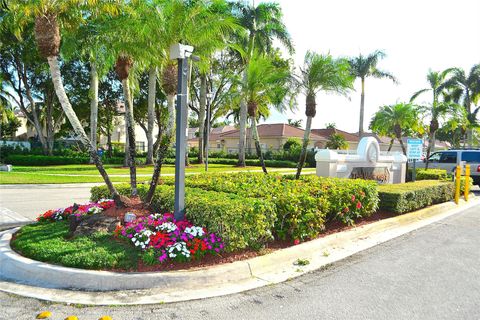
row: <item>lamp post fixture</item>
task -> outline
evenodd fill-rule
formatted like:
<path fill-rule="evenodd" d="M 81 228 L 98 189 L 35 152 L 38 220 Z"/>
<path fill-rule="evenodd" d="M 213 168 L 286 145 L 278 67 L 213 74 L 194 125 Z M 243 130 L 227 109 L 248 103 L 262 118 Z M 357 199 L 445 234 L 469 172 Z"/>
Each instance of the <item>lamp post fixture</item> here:
<path fill-rule="evenodd" d="M 211 100 L 213 96 L 214 95 L 210 92 L 209 91 L 206 95 L 207 101 L 206 119 L 207 119 L 206 133 L 205 144 L 205 170 L 207 173 L 208 169 L 208 165 L 209 145 L 210 125 L 211 109 Z"/>
<path fill-rule="evenodd" d="M 175 164 L 175 190 L 174 213 L 174 217 L 177 221 L 184 220 L 185 216 L 185 166 L 186 144 L 187 118 L 187 105 L 188 99 L 187 92 L 189 65 L 188 59 L 191 55 L 194 49 L 192 46 L 184 45 L 178 43 L 171 46 L 170 49 L 170 59 L 178 61 L 178 82 L 176 108 L 176 134 L 175 153 L 176 157 Z"/>

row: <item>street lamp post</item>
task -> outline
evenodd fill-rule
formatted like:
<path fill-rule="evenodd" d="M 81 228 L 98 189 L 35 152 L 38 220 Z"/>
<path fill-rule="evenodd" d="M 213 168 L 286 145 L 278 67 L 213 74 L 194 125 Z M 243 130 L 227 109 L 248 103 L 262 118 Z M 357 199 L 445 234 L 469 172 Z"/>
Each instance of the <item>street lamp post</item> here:
<path fill-rule="evenodd" d="M 178 84 L 177 91 L 176 114 L 176 139 L 175 152 L 176 156 L 175 165 L 175 190 L 174 213 L 174 218 L 177 220 L 184 220 L 185 216 L 185 165 L 186 145 L 187 111 L 187 102 L 188 98 L 187 93 L 187 84 L 189 67 L 188 66 L 188 59 L 193 51 L 193 47 L 180 44 L 175 44 L 170 47 L 170 59 L 177 59 L 178 63 Z"/>
<path fill-rule="evenodd" d="M 205 147 L 205 170 L 207 173 L 208 169 L 208 165 L 209 147 L 209 143 L 210 127 L 211 107 L 211 100 L 213 95 L 209 92 L 206 96 L 207 100 L 207 112 L 206 116 L 207 122 L 206 130 Z"/>

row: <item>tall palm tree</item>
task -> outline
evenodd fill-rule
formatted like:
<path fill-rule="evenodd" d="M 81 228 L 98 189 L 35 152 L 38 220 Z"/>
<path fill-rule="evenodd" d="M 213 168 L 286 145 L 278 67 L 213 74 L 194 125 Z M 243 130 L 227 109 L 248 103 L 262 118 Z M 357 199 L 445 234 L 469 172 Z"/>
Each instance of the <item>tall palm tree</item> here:
<path fill-rule="evenodd" d="M 254 51 L 261 53 L 269 53 L 273 47 L 274 40 L 278 41 L 283 45 L 291 52 L 293 52 L 293 47 L 290 36 L 282 20 L 283 15 L 279 4 L 266 2 L 259 3 L 256 7 L 245 2 L 234 2 L 232 8 L 234 16 L 238 18 L 240 24 L 247 30 L 248 34 L 243 38 L 245 47 L 247 48 L 245 58 L 245 67 L 242 81 L 246 82 L 246 72 L 249 62 L 253 55 Z M 245 166 L 245 157 L 247 113 L 247 101 L 241 99 L 240 104 L 239 131 L 240 136 L 239 143 L 239 157 L 238 166 Z"/>
<path fill-rule="evenodd" d="M 396 79 L 392 74 L 387 71 L 378 69 L 377 66 L 378 62 L 387 55 L 381 50 L 377 50 L 364 57 L 361 53 L 358 57 L 350 58 L 350 64 L 352 75 L 356 78 L 360 78 L 361 82 L 361 98 L 360 105 L 359 128 L 359 138 L 362 138 L 364 134 L 363 126 L 364 124 L 364 114 L 365 92 L 365 80 L 367 77 L 371 77 L 380 79 L 384 78 L 391 79 L 394 83 L 398 83 Z"/>
<path fill-rule="evenodd" d="M 260 107 L 267 108 L 272 105 L 280 109 L 285 107 L 284 103 L 288 94 L 288 84 L 291 78 L 290 73 L 288 68 L 274 66 L 271 58 L 254 54 L 247 68 L 247 81 L 242 83 L 242 92 L 247 103 L 248 109 L 248 114 L 251 120 L 251 129 L 253 134 L 253 138 L 255 142 L 255 147 L 263 172 L 268 173 L 265 165 L 257 128 L 257 119 L 259 115 L 258 111 Z"/>
<path fill-rule="evenodd" d="M 444 118 L 451 110 L 450 105 L 439 101 L 439 97 L 444 93 L 445 85 L 448 80 L 448 76 L 454 69 L 447 69 L 441 72 L 429 70 L 427 74 L 427 80 L 429 84 L 429 88 L 425 88 L 418 91 L 413 94 L 410 100 L 412 102 L 421 95 L 428 92 L 432 92 L 432 102 L 427 106 L 423 107 L 423 111 L 429 116 L 430 120 L 428 132 L 429 143 L 428 144 L 426 157 L 429 158 L 435 147 L 435 135 L 439 127 L 439 118 Z M 428 161 L 426 164 L 428 170 Z"/>
<path fill-rule="evenodd" d="M 169 147 L 173 138 L 173 131 L 175 122 L 174 101 L 177 88 L 177 75 L 175 65 L 170 59 L 169 54 L 169 49 L 172 44 L 179 43 L 189 44 L 194 46 L 208 43 L 212 39 L 217 39 L 218 35 L 222 34 L 232 26 L 232 21 L 220 15 L 216 11 L 211 8 L 209 2 L 204 1 L 194 2 L 187 2 L 180 0 L 159 1 L 159 6 L 162 13 L 162 22 L 156 26 L 155 30 L 151 30 L 150 36 L 154 37 L 158 43 L 162 46 L 163 50 L 158 51 L 162 58 L 162 65 L 161 82 L 162 88 L 167 97 L 167 104 L 169 115 L 169 121 L 163 135 L 156 158 L 150 187 L 145 200 L 148 205 L 151 201 L 158 182 L 163 161 Z"/>
<path fill-rule="evenodd" d="M 39 51 L 42 57 L 47 59 L 49 66 L 56 94 L 64 112 L 78 138 L 86 149 L 87 148 L 98 170 L 105 182 L 117 205 L 122 206 L 122 202 L 118 193 L 107 174 L 99 157 L 96 149 L 92 144 L 70 103 L 65 91 L 61 75 L 58 58 L 60 52 L 61 36 L 61 30 L 60 26 L 72 26 L 77 25 L 83 18 L 81 9 L 90 2 L 79 0 L 67 0 L 63 1 L 49 0 L 35 1 L 37 0 L 13 0 L 8 3 L 8 11 L 7 15 L 15 22 L 14 24 L 19 30 L 28 22 L 34 20 L 35 26 L 35 37 Z"/>
<path fill-rule="evenodd" d="M 300 69 L 300 73 L 297 77 L 297 82 L 299 90 L 303 91 L 306 97 L 306 106 L 305 113 L 307 118 L 302 148 L 297 167 L 296 179 L 299 179 L 300 175 L 306 159 L 308 143 L 310 139 L 311 127 L 312 121 L 316 114 L 316 96 L 320 91 L 329 92 L 346 95 L 353 85 L 353 78 L 350 73 L 348 60 L 344 59 L 335 59 L 329 54 L 323 55 L 308 51 L 305 56 L 304 61 L 304 65 Z"/>
<path fill-rule="evenodd" d="M 471 122 L 467 131 L 467 138 L 469 147 L 472 147 L 473 143 L 473 133 L 475 125 L 478 121 L 476 117 L 479 108 L 474 106 L 479 104 L 480 96 L 480 64 L 476 64 L 471 68 L 469 73 L 467 75 L 464 70 L 459 68 L 454 68 L 452 72 L 452 77 L 442 86 L 451 89 L 450 97 L 454 102 L 462 104 L 466 110 L 468 117 Z"/>
<path fill-rule="evenodd" d="M 393 134 L 400 144 L 404 155 L 406 156 L 407 151 L 403 142 L 403 137 L 412 135 L 413 136 L 417 135 L 423 131 L 419 115 L 419 111 L 418 107 L 410 103 L 396 103 L 398 104 L 383 106 L 373 116 L 369 127 L 374 131 L 386 131 Z"/>

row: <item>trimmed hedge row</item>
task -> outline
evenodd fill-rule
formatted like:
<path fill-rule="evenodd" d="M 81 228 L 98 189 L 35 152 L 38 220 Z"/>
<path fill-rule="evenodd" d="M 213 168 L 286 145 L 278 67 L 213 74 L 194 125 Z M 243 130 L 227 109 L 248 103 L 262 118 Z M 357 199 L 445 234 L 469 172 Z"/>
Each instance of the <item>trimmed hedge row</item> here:
<path fill-rule="evenodd" d="M 454 191 L 454 184 L 450 182 L 434 180 L 420 180 L 422 181 L 411 182 L 403 184 L 383 185 L 378 186 L 378 192 L 380 200 L 380 209 L 386 211 L 392 212 L 400 214 L 412 211 L 426 207 L 430 205 L 449 201 L 453 199 Z"/>
<path fill-rule="evenodd" d="M 188 219 L 195 224 L 204 226 L 209 230 L 218 234 L 226 242 L 228 251 L 247 248 L 259 248 L 273 238 L 272 232 L 276 218 L 275 205 L 266 199 L 245 198 L 227 193 L 206 191 L 201 189 L 186 188 L 185 205 Z M 156 190 L 151 207 L 158 212 L 172 212 L 174 208 L 174 187 L 169 185 L 159 185 Z M 92 188 L 91 195 L 92 202 L 102 198 L 109 198 L 109 193 L 107 187 L 102 186 Z M 128 184 L 115 186 L 121 195 L 129 195 L 131 190 Z M 139 196 L 143 199 L 148 191 L 148 185 L 138 185 Z"/>
<path fill-rule="evenodd" d="M 220 205 L 224 200 L 230 202 L 229 198 L 221 198 L 223 194 L 229 194 L 236 199 L 247 199 L 244 201 L 250 202 L 254 199 L 266 201 L 274 205 L 275 216 L 273 228 L 269 229 L 279 238 L 284 239 L 288 238 L 303 240 L 316 237 L 324 230 L 326 221 L 333 220 L 338 220 L 348 224 L 353 224 L 355 219 L 368 216 L 374 212 L 378 205 L 378 197 L 376 189 L 376 183 L 371 181 L 321 178 L 314 176 L 300 180 L 294 180 L 280 176 L 268 175 L 261 173 L 238 173 L 236 174 L 226 174 L 194 175 L 186 178 L 187 197 L 202 191 L 201 196 L 209 197 L 205 202 L 205 206 L 211 206 L 216 200 L 216 195 L 220 195 Z M 169 211 L 171 207 L 165 207 L 167 202 L 174 198 L 165 199 L 160 191 L 154 198 L 154 208 Z M 98 188 L 92 189 L 92 199 L 96 200 L 100 198 L 109 196 L 106 187 Z M 192 201 L 190 207 L 187 203 L 187 211 L 191 218 L 191 208 L 198 210 L 201 200 L 199 195 L 198 201 Z M 164 186 L 172 187 L 174 179 L 168 178 L 163 180 Z M 218 205 L 219 209 L 215 209 L 220 221 L 225 209 Z M 119 187 L 119 193 L 128 194 L 128 192 Z M 200 221 L 194 220 L 198 224 Z M 216 230 L 209 226 L 211 230 Z"/>
<path fill-rule="evenodd" d="M 31 166 L 61 165 L 78 164 L 89 164 L 89 156 L 57 156 L 35 155 L 13 154 L 7 154 L 4 158 L 4 162 L 12 165 Z M 295 168 L 297 163 L 291 161 L 275 160 L 265 160 L 266 167 Z M 209 163 L 213 164 L 237 165 L 238 159 L 215 158 L 209 158 Z M 124 157 L 115 157 L 109 158 L 104 156 L 101 161 L 105 164 L 124 164 Z M 246 159 L 246 166 L 260 166 L 260 161 L 257 159 Z M 164 164 L 175 164 L 175 158 L 169 158 L 164 160 Z M 145 158 L 140 158 L 140 157 L 136 159 L 138 164 L 145 164 Z M 190 158 L 190 163 L 197 163 L 197 158 Z"/>
<path fill-rule="evenodd" d="M 448 177 L 447 171 L 443 169 L 423 169 L 419 168 L 421 169 L 416 169 L 416 180 L 446 180 Z"/>

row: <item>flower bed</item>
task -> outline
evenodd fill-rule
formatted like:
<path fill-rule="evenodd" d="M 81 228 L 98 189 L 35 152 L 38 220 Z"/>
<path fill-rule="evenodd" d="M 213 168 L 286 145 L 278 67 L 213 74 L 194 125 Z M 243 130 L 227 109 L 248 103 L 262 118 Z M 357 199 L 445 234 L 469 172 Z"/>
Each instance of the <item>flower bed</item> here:
<path fill-rule="evenodd" d="M 68 266 L 91 268 L 106 267 L 112 268 L 128 265 L 122 262 L 115 262 L 113 258 L 104 259 L 95 253 L 98 249 L 93 250 L 92 256 L 87 255 L 76 255 L 73 251 L 81 250 L 87 242 L 93 247 L 102 246 L 106 241 L 112 243 L 116 251 L 121 250 L 115 244 L 119 242 L 124 249 L 126 244 L 136 252 L 144 264 L 151 265 L 165 263 L 189 262 L 193 260 L 199 260 L 207 255 L 216 255 L 223 251 L 225 246 L 221 238 L 216 233 L 208 232 L 206 228 L 194 225 L 187 220 L 176 221 L 171 213 L 160 214 L 154 213 L 144 217 L 140 216 L 134 220 L 123 225 L 119 222 L 113 234 L 97 233 L 90 236 L 82 236 L 71 240 L 67 239 L 69 235 L 66 220 L 73 216 L 79 220 L 95 214 L 101 214 L 110 209 L 114 210 L 114 201 L 109 199 L 100 199 L 99 201 L 48 211 L 38 216 L 39 229 L 49 229 L 48 225 L 59 224 L 58 228 L 54 226 L 50 235 L 44 235 L 32 242 L 31 234 L 24 232 L 29 230 L 34 226 L 26 226 L 19 231 L 11 245 L 24 255 L 44 261 L 59 263 Z M 76 258 L 69 258 L 54 252 L 61 252 L 61 243 L 65 244 Z M 103 240 L 97 245 L 93 245 L 99 238 Z M 43 243 L 44 247 L 38 247 L 39 243 Z"/>
<path fill-rule="evenodd" d="M 133 245 L 144 253 L 143 259 L 145 263 L 150 264 L 161 263 L 169 260 L 177 262 L 186 262 L 191 260 L 200 259 L 207 254 L 218 254 L 224 249 L 224 245 L 220 237 L 213 233 L 208 233 L 205 228 L 192 225 L 188 220 L 176 221 L 171 213 L 163 214 L 154 213 L 146 217 L 141 217 L 132 222 L 128 223 L 123 227 L 119 226 L 114 234 L 119 238 L 132 243 Z"/>

